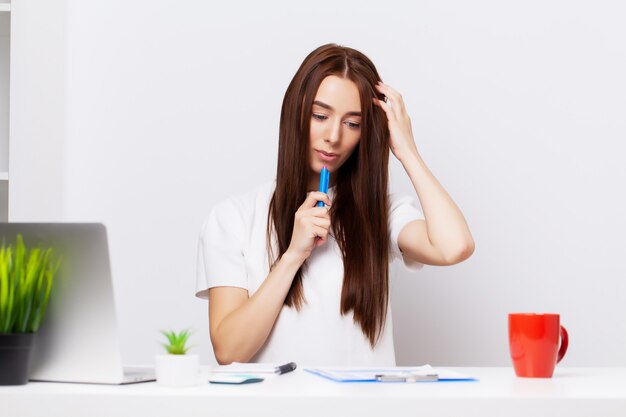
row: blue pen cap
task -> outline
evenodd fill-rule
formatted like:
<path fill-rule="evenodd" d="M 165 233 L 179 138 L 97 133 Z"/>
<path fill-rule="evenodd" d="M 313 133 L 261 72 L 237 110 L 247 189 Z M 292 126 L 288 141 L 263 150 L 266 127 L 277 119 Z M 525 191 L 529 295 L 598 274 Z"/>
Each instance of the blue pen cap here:
<path fill-rule="evenodd" d="M 327 168 L 323 168 L 324 179 L 323 190 L 324 193 L 328 193 L 329 183 L 329 176 L 330 176 L 329 172 Z"/>
<path fill-rule="evenodd" d="M 319 190 L 321 192 L 328 193 L 329 182 L 330 174 L 326 166 L 324 166 L 321 171 L 320 175 L 320 179 Z M 325 206 L 324 202 L 320 201 L 317 203 L 317 207 L 323 207 Z"/>

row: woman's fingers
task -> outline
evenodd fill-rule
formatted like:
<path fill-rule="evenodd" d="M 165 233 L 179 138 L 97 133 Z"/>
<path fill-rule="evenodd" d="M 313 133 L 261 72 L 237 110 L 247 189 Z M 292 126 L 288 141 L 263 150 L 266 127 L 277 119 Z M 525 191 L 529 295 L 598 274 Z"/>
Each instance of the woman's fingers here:
<path fill-rule="evenodd" d="M 380 90 L 390 99 L 392 103 L 392 107 L 396 105 L 400 105 L 404 103 L 403 102 L 402 95 L 397 91 L 390 86 L 381 82 L 380 82 L 375 86 Z"/>
<path fill-rule="evenodd" d="M 330 218 L 330 199 L 327 194 L 317 191 L 309 192 L 303 203 L 295 214 L 293 231 L 289 249 L 301 254 L 306 258 L 310 256 L 312 249 L 325 243 L 328 235 L 331 223 Z M 317 207 L 316 205 L 319 200 L 329 205 L 324 207 Z"/>
<path fill-rule="evenodd" d="M 318 226 L 314 226 L 313 231 L 317 237 L 316 239 L 315 246 L 319 246 L 323 244 L 327 241 L 328 234 L 328 230 L 326 228 Z"/>
<path fill-rule="evenodd" d="M 304 209 L 312 207 L 315 207 L 318 201 L 322 201 L 330 207 L 331 203 L 329 196 L 325 193 L 317 191 L 313 191 L 309 193 L 303 203 L 300 207 L 300 209 Z"/>
<path fill-rule="evenodd" d="M 391 87 L 381 82 L 375 85 L 377 89 L 385 95 L 391 104 L 391 108 L 394 114 L 398 116 L 405 114 L 405 106 L 401 94 Z"/>
<path fill-rule="evenodd" d="M 328 207 L 313 207 L 309 208 L 303 208 L 297 211 L 296 214 L 304 218 L 309 216 L 313 218 L 325 218 L 330 219 L 329 210 L 331 209 Z"/>
<path fill-rule="evenodd" d="M 313 225 L 326 228 L 327 230 L 330 226 L 331 222 L 329 218 L 325 217 L 316 217 L 312 218 L 312 220 Z"/>
<path fill-rule="evenodd" d="M 390 106 L 386 105 L 388 104 L 382 100 L 375 98 L 371 99 L 373 100 L 374 104 L 378 105 L 385 113 L 387 117 L 388 121 L 395 120 L 396 116 L 393 112 Z"/>
<path fill-rule="evenodd" d="M 377 84 L 390 94 L 396 101 L 401 102 L 402 100 L 402 96 L 399 92 L 389 85 L 386 84 L 381 81 Z"/>
<path fill-rule="evenodd" d="M 313 216 L 308 218 L 309 224 L 307 228 L 309 230 L 310 236 L 315 238 L 315 246 L 319 246 L 323 244 L 327 241 L 327 235 L 328 235 L 331 223 L 329 216 L 326 208 L 314 208 L 309 211 Z M 314 212 L 320 212 L 317 210 L 321 210 L 325 212 L 320 216 L 315 216 Z"/>

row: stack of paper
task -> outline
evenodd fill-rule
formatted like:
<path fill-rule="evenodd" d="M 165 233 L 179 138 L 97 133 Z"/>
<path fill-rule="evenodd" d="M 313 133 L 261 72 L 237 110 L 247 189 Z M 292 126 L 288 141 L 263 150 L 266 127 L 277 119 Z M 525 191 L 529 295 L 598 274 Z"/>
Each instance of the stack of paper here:
<path fill-rule="evenodd" d="M 261 382 L 265 379 L 277 375 L 277 368 L 280 364 L 262 363 L 242 363 L 234 362 L 234 363 L 213 368 L 209 377 L 209 382 L 220 384 L 244 384 L 256 382 Z"/>
<path fill-rule="evenodd" d="M 254 374 L 275 374 L 277 367 L 283 364 L 265 363 L 245 363 L 233 362 L 232 364 L 219 366 L 211 370 L 212 373 L 234 373 L 241 374 L 239 373 Z"/>

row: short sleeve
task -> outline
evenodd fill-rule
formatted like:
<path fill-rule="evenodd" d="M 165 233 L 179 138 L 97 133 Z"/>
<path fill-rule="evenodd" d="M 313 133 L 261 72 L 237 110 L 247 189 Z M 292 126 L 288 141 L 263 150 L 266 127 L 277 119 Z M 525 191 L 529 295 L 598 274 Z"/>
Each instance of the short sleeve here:
<path fill-rule="evenodd" d="M 404 258 L 398 244 L 398 237 L 403 227 L 410 222 L 414 220 L 423 220 L 425 219 L 418 202 L 416 198 L 406 195 L 401 195 L 390 193 L 389 198 L 390 209 L 389 214 L 390 247 L 393 260 L 397 259 L 401 259 L 403 264 L 406 269 L 413 272 L 422 269 L 423 264 L 418 262 L 408 260 Z"/>
<path fill-rule="evenodd" d="M 214 207 L 205 221 L 201 229 L 198 245 L 197 262 L 196 297 L 207 299 L 209 289 L 213 287 L 224 286 L 238 287 L 247 289 L 248 285 L 246 268 L 243 249 L 245 241 L 245 222 L 240 209 L 230 200 L 225 200 Z"/>

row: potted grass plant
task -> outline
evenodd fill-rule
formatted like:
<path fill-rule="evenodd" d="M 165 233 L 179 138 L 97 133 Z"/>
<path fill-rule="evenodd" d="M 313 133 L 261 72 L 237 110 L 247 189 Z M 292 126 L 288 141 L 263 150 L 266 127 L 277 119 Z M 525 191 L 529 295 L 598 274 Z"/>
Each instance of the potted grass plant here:
<path fill-rule="evenodd" d="M 36 247 L 29 249 L 24 243 L 22 235 L 18 233 L 15 246 L 2 242 L 0 249 L 0 385 L 22 385 L 27 383 L 30 357 L 35 335 L 40 326 L 45 314 L 53 283 L 61 263 L 61 259 L 53 255 L 53 248 L 44 248 Z"/>
<path fill-rule="evenodd" d="M 199 380 L 199 359 L 197 354 L 188 354 L 187 342 L 191 333 L 189 330 L 183 330 L 179 332 L 162 330 L 161 333 L 166 337 L 167 343 L 161 343 L 167 352 L 166 354 L 156 355 L 155 362 L 156 366 L 155 369 L 157 381 L 160 385 L 169 386 L 190 386 L 198 384 Z"/>

